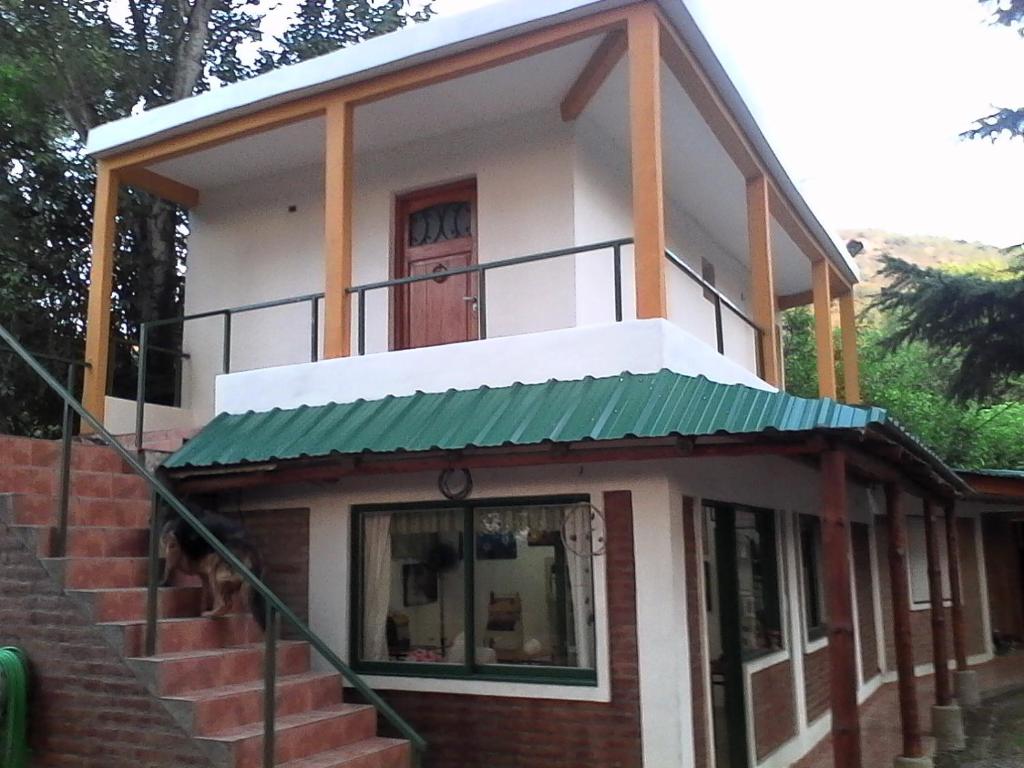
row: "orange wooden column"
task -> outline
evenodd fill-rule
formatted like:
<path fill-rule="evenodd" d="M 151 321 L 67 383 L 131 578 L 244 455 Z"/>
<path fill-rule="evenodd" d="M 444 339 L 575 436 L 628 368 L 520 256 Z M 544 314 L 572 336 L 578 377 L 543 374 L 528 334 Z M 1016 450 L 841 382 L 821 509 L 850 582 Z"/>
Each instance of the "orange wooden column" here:
<path fill-rule="evenodd" d="M 325 286 L 324 313 L 324 358 L 344 357 L 351 354 L 352 319 L 351 296 L 346 290 L 352 285 L 352 250 L 354 135 L 354 106 L 348 101 L 335 101 L 328 105 L 325 112 L 326 132 L 325 171 Z"/>
<path fill-rule="evenodd" d="M 761 331 L 761 374 L 763 379 L 773 386 L 781 387 L 782 381 L 779 356 L 776 351 L 778 347 L 778 333 L 776 323 L 776 302 L 772 258 L 768 183 L 765 176 L 760 175 L 747 181 L 748 244 L 750 257 L 753 319 Z"/>
<path fill-rule="evenodd" d="M 857 690 L 856 652 L 852 603 L 850 565 L 850 538 L 847 501 L 846 458 L 841 450 L 824 451 L 821 459 L 822 532 L 828 623 L 833 762 L 835 768 L 862 768 Z"/>
<path fill-rule="evenodd" d="M 817 369 L 819 385 L 819 397 L 836 398 L 836 382 L 834 360 L 834 350 L 831 313 L 832 300 L 830 282 L 830 268 L 827 260 L 821 258 L 812 262 L 812 280 L 817 358 Z"/>
<path fill-rule="evenodd" d="M 939 540 L 935 530 L 937 519 L 937 508 L 933 501 L 926 499 L 923 504 L 927 559 L 927 569 L 931 607 L 931 619 L 933 646 L 933 660 L 935 672 L 935 685 L 936 705 L 942 707 L 949 706 L 952 700 L 952 696 L 946 651 L 946 624 L 941 574 Z"/>
<path fill-rule="evenodd" d="M 901 493 L 898 484 L 890 483 L 885 485 L 887 531 L 888 535 L 888 557 L 893 616 L 893 626 L 903 744 L 902 756 L 912 758 L 921 757 L 925 754 L 921 731 L 914 666 L 907 556 L 908 541 L 905 515 L 901 503 Z"/>
<path fill-rule="evenodd" d="M 949 501 L 945 507 L 946 540 L 948 551 L 949 575 L 951 587 L 953 645 L 957 671 L 967 671 L 966 634 L 966 628 L 961 586 L 961 569 L 959 539 L 959 533 L 955 509 L 955 502 Z"/>
<path fill-rule="evenodd" d="M 116 220 L 118 204 L 119 177 L 101 158 L 97 163 L 97 177 L 95 195 L 92 248 L 86 331 L 85 359 L 89 367 L 85 368 L 82 402 L 86 409 L 102 423 L 104 416 L 107 385 L 110 370 L 111 308 L 116 238 Z M 88 426 L 83 424 L 83 431 L 88 431 Z"/>
<path fill-rule="evenodd" d="M 636 311 L 638 319 L 667 317 L 664 199 L 663 194 L 660 26 L 654 9 L 648 5 L 640 5 L 631 10 L 627 24 L 629 71 L 629 96 L 633 205 Z"/>
<path fill-rule="evenodd" d="M 839 297 L 840 322 L 842 337 L 842 356 L 845 402 L 853 404 L 861 403 L 859 359 L 857 344 L 857 323 L 853 292 L 852 287 L 848 292 Z"/>

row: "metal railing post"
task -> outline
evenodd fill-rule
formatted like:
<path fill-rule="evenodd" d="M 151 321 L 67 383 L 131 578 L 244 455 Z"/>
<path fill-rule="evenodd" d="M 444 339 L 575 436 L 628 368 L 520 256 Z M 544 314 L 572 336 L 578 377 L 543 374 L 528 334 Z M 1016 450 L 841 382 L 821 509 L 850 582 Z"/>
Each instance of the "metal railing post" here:
<path fill-rule="evenodd" d="M 360 356 L 365 355 L 365 327 L 366 317 L 365 296 L 366 292 L 365 289 L 359 289 L 357 293 L 358 310 L 357 311 L 357 351 Z"/>
<path fill-rule="evenodd" d="M 159 587 L 160 571 L 159 567 L 160 535 L 159 513 L 160 507 L 158 494 L 154 491 L 152 495 L 148 549 L 148 571 L 145 636 L 145 656 L 150 657 L 156 655 L 157 643 L 157 623 L 159 604 Z"/>
<path fill-rule="evenodd" d="M 56 551 L 57 557 L 65 557 L 67 546 L 67 536 L 69 520 L 69 512 L 72 454 L 73 412 L 66 400 L 63 404 L 62 419 L 60 480 L 59 495 L 59 512 Z M 75 380 L 75 365 L 69 362 L 67 366 L 66 385 L 69 392 L 74 390 Z"/>
<path fill-rule="evenodd" d="M 617 244 L 613 248 L 613 260 L 614 294 L 615 321 L 620 323 L 623 319 L 622 275 L 621 254 L 621 245 Z"/>
<path fill-rule="evenodd" d="M 714 300 L 716 332 L 717 349 L 718 353 L 724 355 L 724 338 L 721 297 L 716 292 Z"/>
<path fill-rule="evenodd" d="M 478 334 L 480 339 L 487 339 L 487 310 L 486 287 L 486 271 L 483 267 L 479 272 L 478 281 L 477 314 L 478 314 Z"/>
<path fill-rule="evenodd" d="M 150 327 L 143 323 L 138 332 L 138 365 L 135 372 L 139 379 L 135 382 L 135 451 L 142 451 L 142 425 L 145 420 L 145 360 L 148 355 L 148 344 L 150 344 Z"/>
<path fill-rule="evenodd" d="M 223 314 L 223 353 L 222 372 L 226 374 L 230 372 L 231 340 L 232 314 L 230 310 L 225 310 Z"/>
<path fill-rule="evenodd" d="M 264 675 L 264 737 L 263 746 L 264 750 L 263 763 L 264 768 L 274 768 L 274 759 L 276 734 L 275 730 L 276 710 L 276 651 L 277 636 L 279 629 L 279 620 L 278 615 L 271 604 L 267 602 L 266 611 Z"/>
<path fill-rule="evenodd" d="M 319 358 L 319 334 L 318 330 L 319 324 L 319 301 L 316 296 L 310 299 L 311 305 L 311 345 L 310 358 L 311 362 L 317 362 Z"/>

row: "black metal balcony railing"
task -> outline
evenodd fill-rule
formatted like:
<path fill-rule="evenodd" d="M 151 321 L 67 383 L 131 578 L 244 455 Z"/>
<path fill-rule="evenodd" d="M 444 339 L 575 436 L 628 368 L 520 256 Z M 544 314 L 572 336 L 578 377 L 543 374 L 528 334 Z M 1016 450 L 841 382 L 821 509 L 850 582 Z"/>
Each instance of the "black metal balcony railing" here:
<path fill-rule="evenodd" d="M 319 358 L 319 308 L 325 294 L 321 292 L 270 301 L 213 310 L 143 323 L 140 330 L 136 416 L 136 445 L 141 447 L 144 428 L 146 392 L 146 370 L 149 353 L 155 351 L 166 353 L 174 351 L 154 347 L 148 341 L 152 328 L 217 317 L 223 318 L 221 373 L 231 372 L 232 318 L 242 314 L 308 302 L 310 307 L 309 326 L 309 361 L 316 362 Z M 614 315 L 616 323 L 623 320 L 622 262 L 624 248 L 633 244 L 632 238 L 622 238 L 586 245 L 572 247 L 452 269 L 445 272 L 446 277 L 463 274 L 477 275 L 478 338 L 487 339 L 487 276 L 490 272 L 542 261 L 581 255 L 610 253 L 612 258 Z M 729 311 L 754 331 L 758 376 L 763 370 L 763 331 L 738 306 L 671 251 L 666 251 L 665 256 L 669 263 L 703 289 L 714 305 L 717 351 L 724 356 L 726 351 L 723 315 Z M 357 324 L 357 355 L 366 354 L 366 316 L 367 294 L 374 291 L 389 291 L 399 287 L 437 279 L 437 274 L 426 274 L 363 284 L 348 288 L 347 293 L 355 297 Z M 189 356 L 183 352 L 178 352 L 182 360 Z"/>

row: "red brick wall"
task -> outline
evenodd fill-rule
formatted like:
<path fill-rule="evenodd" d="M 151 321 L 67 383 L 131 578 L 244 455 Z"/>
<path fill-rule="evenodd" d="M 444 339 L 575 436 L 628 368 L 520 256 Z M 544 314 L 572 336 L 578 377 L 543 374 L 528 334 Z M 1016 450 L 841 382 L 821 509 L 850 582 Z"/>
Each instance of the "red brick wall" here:
<path fill-rule="evenodd" d="M 786 660 L 751 675 L 751 691 L 753 702 L 753 711 L 756 757 L 759 762 L 795 735 L 797 731 L 793 682 L 792 663 Z"/>
<path fill-rule="evenodd" d="M 1007 515 L 986 515 L 982 519 L 986 564 L 993 632 L 1010 639 L 1024 639 L 1024 587 L 1021 583 L 1021 562 L 1013 525 Z"/>
<path fill-rule="evenodd" d="M 241 520 L 250 539 L 260 552 L 264 567 L 264 581 L 301 620 L 308 621 L 309 572 L 309 510 L 304 508 L 287 509 L 228 511 L 224 514 Z M 282 627 L 284 637 L 294 637 L 296 632 L 286 622 Z"/>
<path fill-rule="evenodd" d="M 827 645 L 813 653 L 804 655 L 804 693 L 807 711 L 808 723 L 812 722 L 828 711 L 830 704 L 829 651 Z"/>
<path fill-rule="evenodd" d="M 4 496 L 0 498 L 0 645 L 17 645 L 26 651 L 32 665 L 30 732 L 33 767 L 102 768 L 176 768 L 212 765 L 162 706 L 144 687 L 79 603 L 63 595 L 24 540 L 7 526 Z"/>
<path fill-rule="evenodd" d="M 878 674 L 879 666 L 872 586 L 872 576 L 870 550 L 870 525 L 859 523 L 852 523 L 851 530 L 856 599 L 857 603 L 862 671 L 862 681 L 866 682 Z"/>
<path fill-rule="evenodd" d="M 605 493 L 603 505 L 606 519 L 606 546 L 611 665 L 611 703 L 576 702 L 432 693 L 380 691 L 381 695 L 431 743 L 425 768 L 580 768 L 638 768 L 642 765 L 636 625 L 636 607 L 631 493 L 623 491 Z"/>
<path fill-rule="evenodd" d="M 708 724 L 707 715 L 707 672 L 703 655 L 702 637 L 705 631 L 703 619 L 705 612 L 701 593 L 703 573 L 703 555 L 698 537 L 696 516 L 699 512 L 692 497 L 683 497 L 683 528 L 685 556 L 686 601 L 689 643 L 692 711 L 693 715 L 693 733 L 696 768 L 705 768 L 710 765 Z"/>

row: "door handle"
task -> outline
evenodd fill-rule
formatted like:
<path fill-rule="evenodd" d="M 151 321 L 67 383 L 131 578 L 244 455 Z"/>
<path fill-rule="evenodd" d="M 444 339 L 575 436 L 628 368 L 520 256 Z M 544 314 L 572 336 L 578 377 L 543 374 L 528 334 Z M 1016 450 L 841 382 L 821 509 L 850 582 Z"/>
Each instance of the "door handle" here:
<path fill-rule="evenodd" d="M 464 296 L 463 299 L 464 302 L 471 302 L 473 305 L 473 311 L 476 312 L 478 311 L 479 303 L 478 297 L 474 296 Z"/>

